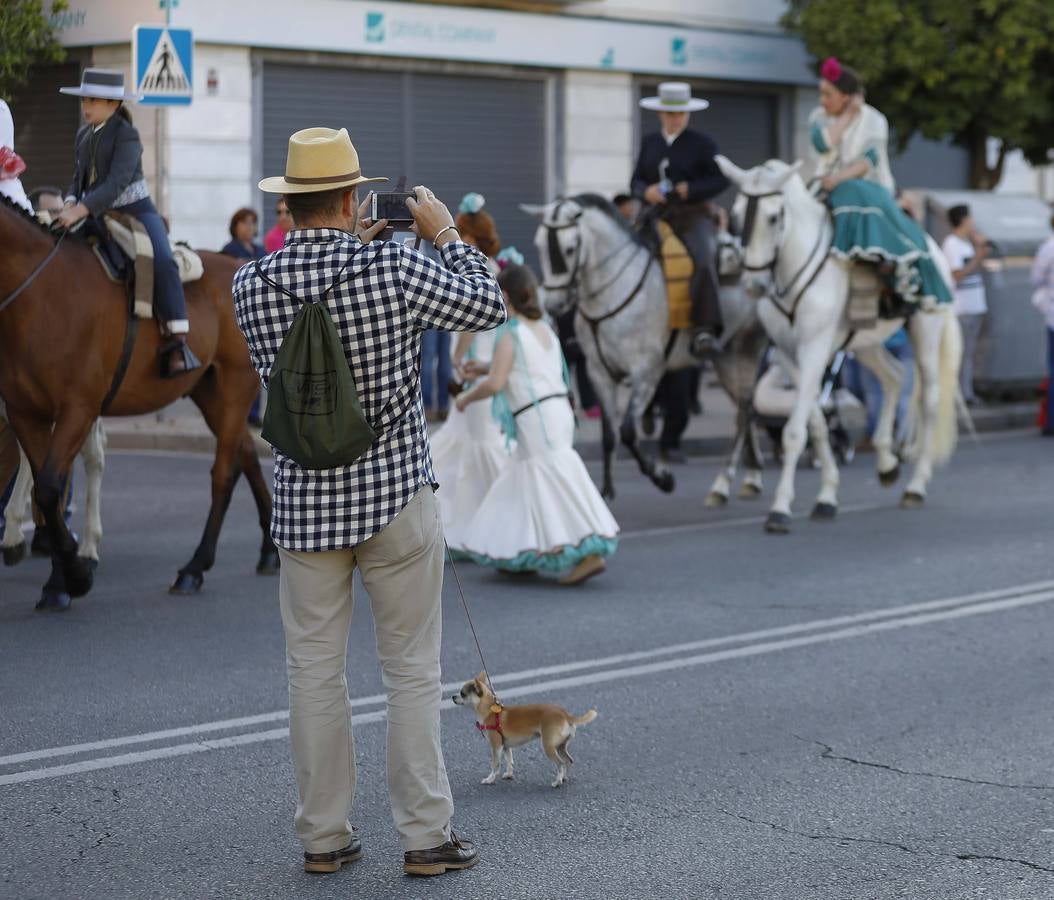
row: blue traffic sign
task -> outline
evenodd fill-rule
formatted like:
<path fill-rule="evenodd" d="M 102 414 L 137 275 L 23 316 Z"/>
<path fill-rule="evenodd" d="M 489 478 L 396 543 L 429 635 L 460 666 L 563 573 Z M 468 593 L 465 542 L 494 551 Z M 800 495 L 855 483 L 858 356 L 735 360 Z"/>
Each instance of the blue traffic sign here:
<path fill-rule="evenodd" d="M 167 105 L 187 105 L 191 103 L 193 92 L 193 39 L 191 30 L 141 25 L 136 25 L 133 31 L 133 70 L 135 78 L 135 91 L 141 95 L 140 102 L 144 104 Z"/>

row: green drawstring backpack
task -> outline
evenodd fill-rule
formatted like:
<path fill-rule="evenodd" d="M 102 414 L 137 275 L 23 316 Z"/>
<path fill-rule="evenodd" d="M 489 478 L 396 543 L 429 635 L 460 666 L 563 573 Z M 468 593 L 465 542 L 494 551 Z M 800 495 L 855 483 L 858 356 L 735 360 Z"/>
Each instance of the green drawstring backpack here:
<path fill-rule="evenodd" d="M 353 375 L 346 359 L 342 342 L 326 306 L 325 299 L 340 282 L 354 255 L 341 269 L 332 283 L 317 301 L 305 300 L 279 285 L 264 273 L 258 260 L 255 264 L 256 274 L 275 289 L 302 304 L 277 353 L 269 375 L 268 396 L 261 434 L 267 442 L 306 469 L 327 469 L 350 465 L 370 448 L 379 434 L 364 416 Z"/>

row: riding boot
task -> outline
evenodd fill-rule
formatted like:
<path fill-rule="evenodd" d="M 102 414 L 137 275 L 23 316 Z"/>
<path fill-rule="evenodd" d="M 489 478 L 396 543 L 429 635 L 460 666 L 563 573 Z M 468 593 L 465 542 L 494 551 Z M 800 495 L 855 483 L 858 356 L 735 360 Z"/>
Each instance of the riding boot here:
<path fill-rule="evenodd" d="M 171 335 L 169 340 L 162 345 L 159 351 L 160 361 L 160 374 L 162 378 L 172 378 L 180 376 L 201 367 L 201 363 L 189 347 L 187 343 L 185 334 Z"/>

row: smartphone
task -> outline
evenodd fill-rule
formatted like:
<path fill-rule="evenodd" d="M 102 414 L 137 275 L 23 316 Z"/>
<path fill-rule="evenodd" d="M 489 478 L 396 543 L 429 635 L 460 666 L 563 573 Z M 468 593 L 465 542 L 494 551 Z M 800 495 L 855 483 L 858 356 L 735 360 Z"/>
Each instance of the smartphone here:
<path fill-rule="evenodd" d="M 372 212 L 371 219 L 375 222 L 386 218 L 390 225 L 411 224 L 414 220 L 406 204 L 408 198 L 415 198 L 414 192 L 374 192 L 372 196 Z"/>

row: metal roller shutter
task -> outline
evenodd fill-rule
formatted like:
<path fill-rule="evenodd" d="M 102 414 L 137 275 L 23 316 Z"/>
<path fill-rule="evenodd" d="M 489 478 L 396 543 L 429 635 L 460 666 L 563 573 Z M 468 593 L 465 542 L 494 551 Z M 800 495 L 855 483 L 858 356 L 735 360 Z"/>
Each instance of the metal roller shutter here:
<path fill-rule="evenodd" d="M 707 134 L 715 141 L 721 153 L 743 168 L 751 168 L 779 155 L 778 124 L 779 95 L 766 93 L 714 91 L 693 85 L 693 95 L 710 100 L 710 107 L 704 111 L 692 114 L 689 126 Z M 641 109 L 641 135 L 660 130 L 660 125 L 656 112 Z M 658 83 L 642 84 L 640 97 L 655 96 Z M 717 201 L 726 206 L 731 204 L 735 192 L 730 189 L 717 197 Z"/>
<path fill-rule="evenodd" d="M 60 187 L 64 192 L 72 179 L 74 167 L 74 142 L 81 120 L 79 101 L 75 97 L 59 96 L 59 87 L 80 84 L 80 62 L 71 62 L 59 65 L 34 67 L 28 84 L 15 95 L 10 104 L 15 127 L 15 147 L 28 166 L 21 180 L 28 192 L 45 185 Z"/>
<path fill-rule="evenodd" d="M 288 136 L 296 130 L 314 125 L 347 126 L 367 175 L 388 175 L 393 185 L 402 174 L 408 177 L 408 185 L 427 184 L 455 211 L 461 197 L 470 190 L 483 194 L 505 245 L 515 245 L 534 263 L 533 235 L 536 223 L 517 208 L 520 202 L 537 202 L 545 197 L 546 151 L 545 90 L 544 81 L 424 73 L 368 72 L 356 69 L 324 68 L 266 62 L 263 67 L 263 163 L 265 175 L 283 172 Z M 273 203 L 264 208 L 266 227 L 274 223 Z"/>

